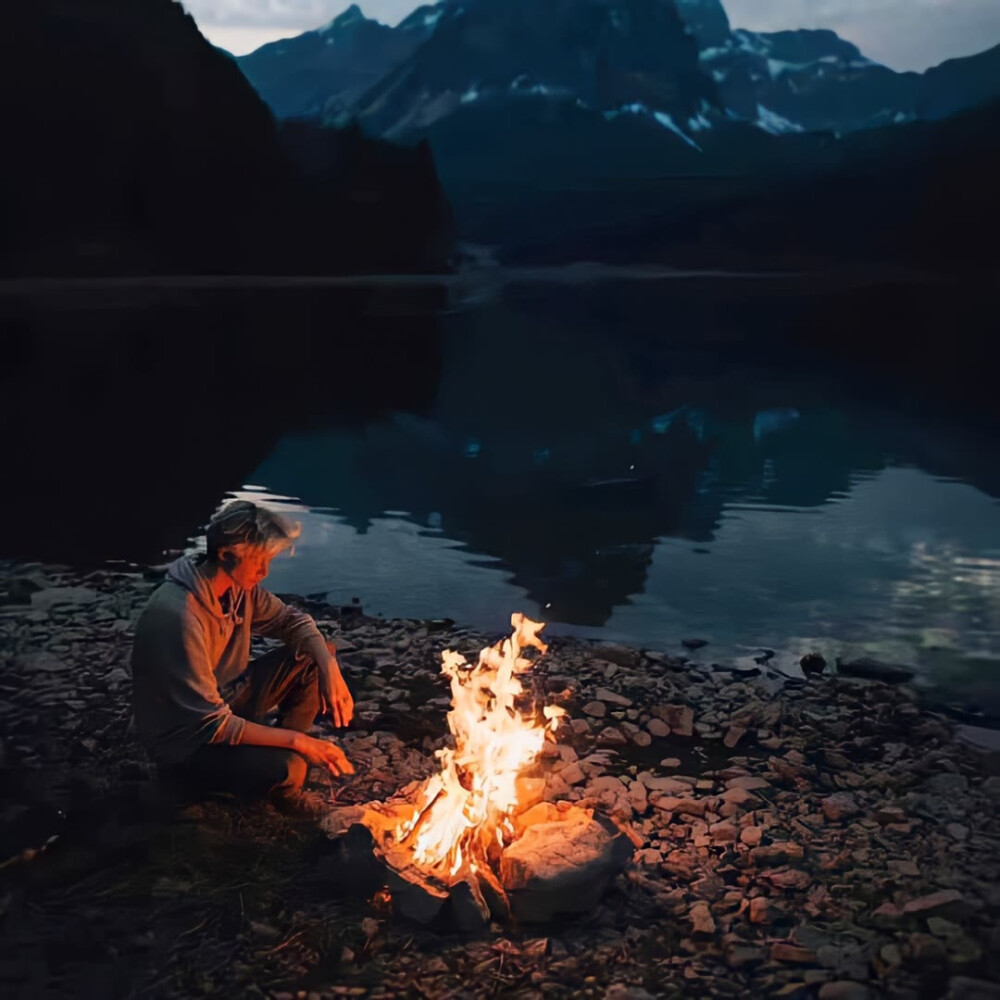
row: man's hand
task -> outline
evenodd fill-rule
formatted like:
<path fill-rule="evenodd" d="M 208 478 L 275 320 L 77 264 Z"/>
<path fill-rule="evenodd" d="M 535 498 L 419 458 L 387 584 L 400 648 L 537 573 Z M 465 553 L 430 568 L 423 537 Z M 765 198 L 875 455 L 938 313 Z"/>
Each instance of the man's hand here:
<path fill-rule="evenodd" d="M 343 677 L 335 656 L 331 656 L 329 664 L 320 670 L 321 715 L 329 712 L 336 727 L 340 728 L 348 726 L 353 717 L 354 701 Z"/>
<path fill-rule="evenodd" d="M 306 759 L 311 764 L 326 766 L 334 776 L 348 775 L 355 773 L 352 765 L 342 750 L 334 744 L 324 740 L 311 737 L 304 734 L 299 734 L 294 750 Z"/>

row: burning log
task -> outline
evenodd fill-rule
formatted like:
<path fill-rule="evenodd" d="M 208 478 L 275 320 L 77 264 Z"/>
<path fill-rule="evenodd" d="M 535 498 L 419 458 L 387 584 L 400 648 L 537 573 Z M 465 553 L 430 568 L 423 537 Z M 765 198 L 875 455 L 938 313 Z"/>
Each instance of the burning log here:
<path fill-rule="evenodd" d="M 347 883 L 363 882 L 365 894 L 385 890 L 397 915 L 425 923 L 445 918 L 462 929 L 475 930 L 494 920 L 544 921 L 555 915 L 592 909 L 612 877 L 623 870 L 632 853 L 632 843 L 609 821 L 594 817 L 593 811 L 567 803 L 555 804 L 540 802 L 544 782 L 521 774 L 536 759 L 547 734 L 565 713 L 554 705 L 542 708 L 543 724 L 515 707 L 524 690 L 517 676 L 530 668 L 533 662 L 520 654 L 532 647 L 544 655 L 548 647 L 537 636 L 544 626 L 515 613 L 512 637 L 482 651 L 475 667 L 450 650 L 442 654 L 443 672 L 451 678 L 453 707 L 447 718 L 456 746 L 437 751 L 443 767 L 411 797 L 335 811 L 324 824 L 331 837 L 340 836 L 340 878 Z"/>

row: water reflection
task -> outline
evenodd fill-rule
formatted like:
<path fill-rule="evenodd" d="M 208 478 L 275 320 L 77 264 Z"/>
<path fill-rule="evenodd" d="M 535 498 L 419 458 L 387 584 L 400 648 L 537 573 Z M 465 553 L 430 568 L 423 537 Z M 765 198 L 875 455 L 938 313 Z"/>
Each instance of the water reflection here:
<path fill-rule="evenodd" d="M 574 460 L 562 469 L 556 442 L 547 468 L 519 481 L 502 461 L 491 467 L 437 447 L 397 424 L 373 426 L 358 434 L 332 434 L 285 439 L 256 473 L 257 479 L 326 509 L 307 512 L 305 540 L 296 558 L 274 567 L 274 585 L 280 589 L 324 593 L 340 603 L 357 596 L 371 612 L 418 617 L 448 615 L 497 632 L 515 607 L 553 622 L 553 630 L 608 637 L 668 649 L 691 633 L 712 639 L 702 656 L 728 660 L 760 647 L 779 650 L 778 665 L 792 670 L 802 654 L 816 648 L 829 658 L 866 653 L 918 663 L 928 678 L 998 707 L 996 673 L 1000 634 L 1000 504 L 976 487 L 873 456 L 892 452 L 865 421 L 806 411 L 765 456 L 752 448 L 752 423 L 713 423 L 704 443 L 688 435 L 663 439 L 651 453 L 638 444 L 621 461 L 629 466 L 615 481 L 594 481 Z M 494 440 L 485 436 L 480 457 L 494 454 Z"/>

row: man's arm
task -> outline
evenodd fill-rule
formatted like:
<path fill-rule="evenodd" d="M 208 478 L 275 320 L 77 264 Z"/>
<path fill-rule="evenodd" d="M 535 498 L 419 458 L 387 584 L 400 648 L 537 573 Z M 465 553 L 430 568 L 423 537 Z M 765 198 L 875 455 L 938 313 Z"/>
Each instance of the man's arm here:
<path fill-rule="evenodd" d="M 354 769 L 341 749 L 333 743 L 311 737 L 301 732 L 263 725 L 248 721 L 244 725 L 241 743 L 245 745 L 274 747 L 287 749 L 298 753 L 311 763 L 325 766 L 336 776 L 354 773 Z"/>
<path fill-rule="evenodd" d="M 347 727 L 353 716 L 354 703 L 337 661 L 335 646 L 324 639 L 311 616 L 290 607 L 258 585 L 249 596 L 253 609 L 251 628 L 253 634 L 279 639 L 299 651 L 311 657 L 320 670 L 320 690 L 323 702 L 322 712 L 329 711 L 336 727 Z"/>

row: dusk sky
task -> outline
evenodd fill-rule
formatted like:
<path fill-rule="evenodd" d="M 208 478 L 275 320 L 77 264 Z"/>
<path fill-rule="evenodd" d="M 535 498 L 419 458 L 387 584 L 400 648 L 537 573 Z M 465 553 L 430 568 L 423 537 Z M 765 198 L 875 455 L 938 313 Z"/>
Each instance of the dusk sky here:
<path fill-rule="evenodd" d="M 864 54 L 893 68 L 922 70 L 951 57 L 972 54 L 1000 43 L 1000 2 L 996 0 L 723 0 L 734 26 L 767 31 L 807 26 L 831 28 L 860 47 Z M 344 0 L 182 0 L 210 41 L 240 55 L 264 43 L 322 26 L 349 6 Z M 360 4 L 366 15 L 393 25 L 420 4 L 418 0 L 364 0 Z"/>

